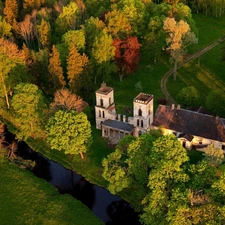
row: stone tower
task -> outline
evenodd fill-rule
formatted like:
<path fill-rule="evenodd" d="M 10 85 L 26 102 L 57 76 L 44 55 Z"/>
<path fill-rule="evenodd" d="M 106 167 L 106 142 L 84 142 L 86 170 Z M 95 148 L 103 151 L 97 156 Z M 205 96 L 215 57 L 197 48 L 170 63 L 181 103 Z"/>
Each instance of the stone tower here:
<path fill-rule="evenodd" d="M 133 124 L 136 128 L 136 132 L 135 136 L 139 136 L 141 134 L 146 132 L 150 127 L 153 121 L 153 99 L 154 99 L 153 95 L 142 93 L 141 93 L 134 99 L 133 104 Z"/>
<path fill-rule="evenodd" d="M 114 89 L 110 87 L 107 87 L 106 83 L 104 81 L 101 85 L 101 86 L 96 92 L 96 104 L 95 108 L 96 122 L 96 127 L 97 129 L 101 129 L 101 124 L 106 120 L 110 119 L 114 120 L 116 116 L 116 113 L 114 99 Z"/>

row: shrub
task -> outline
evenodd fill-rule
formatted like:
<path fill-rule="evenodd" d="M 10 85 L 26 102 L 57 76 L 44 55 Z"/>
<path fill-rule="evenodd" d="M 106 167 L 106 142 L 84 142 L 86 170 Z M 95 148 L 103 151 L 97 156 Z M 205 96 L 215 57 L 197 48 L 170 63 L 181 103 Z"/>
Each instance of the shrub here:
<path fill-rule="evenodd" d="M 215 91 L 210 92 L 206 99 L 206 108 L 210 111 L 216 115 L 223 117 L 225 117 L 225 96 L 223 92 L 217 90 Z"/>
<path fill-rule="evenodd" d="M 192 86 L 187 86 L 189 87 L 184 87 L 178 94 L 177 99 L 180 104 L 184 107 L 189 108 L 193 108 L 200 105 L 200 99 L 198 91 Z"/>

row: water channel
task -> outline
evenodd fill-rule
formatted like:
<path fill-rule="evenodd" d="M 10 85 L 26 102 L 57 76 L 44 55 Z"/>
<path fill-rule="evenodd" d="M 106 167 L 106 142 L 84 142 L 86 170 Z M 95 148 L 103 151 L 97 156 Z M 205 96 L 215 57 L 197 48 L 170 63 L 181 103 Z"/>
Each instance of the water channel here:
<path fill-rule="evenodd" d="M 138 215 L 133 209 L 131 205 L 117 196 L 113 195 L 105 189 L 96 185 L 94 185 L 87 181 L 80 175 L 72 171 L 65 168 L 59 164 L 53 161 L 49 160 L 40 154 L 30 149 L 26 143 L 22 142 L 18 144 L 18 152 L 17 154 L 21 156 L 25 159 L 30 159 L 35 161 L 37 166 L 32 170 L 33 174 L 48 181 L 50 183 L 55 187 L 56 187 L 61 194 L 67 193 L 79 200 L 84 204 L 91 209 L 93 213 L 107 225 L 140 225 Z"/>

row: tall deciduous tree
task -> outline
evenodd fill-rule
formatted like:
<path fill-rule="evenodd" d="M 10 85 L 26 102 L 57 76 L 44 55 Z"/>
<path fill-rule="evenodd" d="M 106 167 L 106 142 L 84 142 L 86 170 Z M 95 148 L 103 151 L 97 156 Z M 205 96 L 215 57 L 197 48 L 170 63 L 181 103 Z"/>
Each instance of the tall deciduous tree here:
<path fill-rule="evenodd" d="M 24 0 L 23 3 L 23 7 L 26 13 L 30 13 L 33 9 L 39 9 L 41 5 L 42 0 Z"/>
<path fill-rule="evenodd" d="M 31 48 L 33 43 L 34 37 L 34 26 L 32 21 L 32 17 L 28 14 L 27 14 L 22 22 L 19 22 L 18 25 L 20 35 L 23 37 L 27 47 L 30 48 Z"/>
<path fill-rule="evenodd" d="M 95 83 L 96 81 L 96 77 L 97 75 L 101 75 L 103 76 L 103 80 L 108 80 L 110 74 L 114 72 L 115 72 L 115 65 L 112 63 L 111 62 L 114 58 L 115 52 L 115 48 L 113 45 L 113 41 L 112 36 L 107 34 L 106 30 L 103 30 L 95 39 L 92 50 L 91 54 L 95 64 L 97 66 L 97 70 L 98 74 L 96 74 L 95 79 Z"/>
<path fill-rule="evenodd" d="M 70 2 L 68 5 L 64 6 L 63 5 L 63 10 L 58 17 L 55 22 L 56 24 L 56 28 L 57 32 L 61 35 L 67 32 L 68 30 L 73 29 L 77 29 L 79 22 L 78 24 L 80 14 L 79 9 L 76 3 L 77 2 Z"/>
<path fill-rule="evenodd" d="M 139 44 L 137 37 L 127 37 L 125 40 L 115 39 L 113 43 L 113 44 L 116 48 L 115 55 L 115 59 L 119 74 L 120 80 L 122 81 L 124 75 L 127 74 L 133 73 L 137 68 L 139 60 L 140 54 L 140 48 L 141 44 Z"/>
<path fill-rule="evenodd" d="M 63 35 L 62 37 L 62 41 L 66 46 L 68 49 L 73 45 L 75 45 L 78 51 L 84 51 L 85 45 L 85 35 L 84 30 L 80 29 L 82 30 L 70 30 Z"/>
<path fill-rule="evenodd" d="M 9 92 L 12 87 L 8 84 L 12 84 L 13 83 L 12 81 L 17 79 L 14 77 L 10 75 L 11 71 L 19 64 L 23 64 L 23 55 L 21 51 L 20 52 L 16 44 L 10 42 L 2 38 L 0 40 L 0 81 L 2 93 L 4 93 L 5 98 L 8 109 L 9 107 L 10 109 L 10 105 L 8 97 Z"/>
<path fill-rule="evenodd" d="M 163 28 L 168 34 L 168 36 L 166 40 L 168 46 L 167 49 L 170 53 L 171 58 L 174 62 L 174 80 L 176 80 L 176 76 L 177 68 L 179 62 L 182 62 L 184 53 L 185 53 L 186 48 L 189 44 L 196 43 L 197 43 L 197 39 L 194 34 L 190 32 L 190 28 L 188 24 L 185 21 L 181 20 L 177 23 L 174 18 L 170 18 L 168 17 L 164 20 L 164 24 Z"/>
<path fill-rule="evenodd" d="M 12 36 L 11 30 L 12 28 L 10 24 L 6 22 L 6 21 L 1 15 L 0 18 L 0 38 L 10 38 L 8 37 Z"/>
<path fill-rule="evenodd" d="M 53 149 L 65 152 L 65 154 L 69 154 L 74 155 L 80 154 L 82 159 L 84 159 L 83 153 L 87 152 L 92 142 L 91 130 L 91 126 L 88 120 L 86 115 L 82 112 L 77 114 L 76 112 L 72 110 L 68 112 L 62 111 L 61 110 L 55 113 L 55 114 L 49 121 L 46 128 L 47 132 L 47 140 L 51 147 Z"/>
<path fill-rule="evenodd" d="M 83 28 L 85 32 L 86 46 L 86 48 L 87 52 L 91 52 L 92 47 L 95 39 L 102 31 L 105 27 L 105 23 L 101 20 L 99 20 L 99 18 L 90 17 L 90 18 L 86 20 Z"/>
<path fill-rule="evenodd" d="M 36 138 L 43 137 L 42 128 L 42 124 L 43 112 L 46 106 L 44 98 L 42 94 L 41 90 L 39 90 L 37 86 L 33 84 L 23 83 L 19 83 L 14 89 L 14 91 L 12 99 L 12 108 L 14 112 L 15 120 L 16 124 L 21 131 L 20 138 L 24 140 L 31 136 L 31 137 Z"/>
<path fill-rule="evenodd" d="M 56 45 L 53 45 L 52 50 L 52 52 L 49 59 L 48 71 L 50 76 L 48 80 L 48 82 L 50 85 L 50 87 L 49 87 L 53 93 L 57 90 L 63 87 L 65 87 L 66 83 L 63 74 L 63 70 L 61 65 L 60 56 L 60 55 L 55 46 Z"/>
<path fill-rule="evenodd" d="M 73 92 L 77 93 L 79 90 L 79 85 L 78 85 L 75 83 L 79 81 L 79 77 L 82 76 L 83 71 L 85 66 L 87 65 L 89 61 L 87 56 L 84 54 L 80 55 L 77 49 L 74 45 L 72 45 L 69 51 L 69 54 L 67 60 L 67 71 L 69 82 L 70 87 Z"/>
<path fill-rule="evenodd" d="M 87 103 L 83 101 L 83 99 L 79 96 L 70 92 L 68 89 L 64 88 L 64 89 L 57 90 L 54 95 L 54 100 L 51 104 L 51 108 L 57 109 L 68 110 L 66 111 L 74 110 L 79 113 L 83 111 L 85 107 L 89 106 L 88 105 Z"/>
<path fill-rule="evenodd" d="M 105 14 L 105 19 L 106 29 L 108 33 L 112 35 L 113 38 L 123 38 L 127 36 L 127 35 L 131 33 L 131 26 L 129 21 L 122 12 L 115 8 L 115 9 L 112 10 Z"/>
<path fill-rule="evenodd" d="M 50 23 L 46 21 L 43 18 L 40 25 L 37 25 L 38 35 L 38 40 L 41 45 L 43 48 L 47 48 L 48 49 L 50 45 L 51 35 L 51 30 Z"/>
<path fill-rule="evenodd" d="M 17 0 L 6 0 L 5 2 L 4 13 L 6 21 L 10 24 L 13 25 L 14 18 L 15 19 L 17 19 L 18 15 L 18 5 Z"/>
<path fill-rule="evenodd" d="M 165 222 L 165 217 L 167 213 L 167 210 L 170 204 L 170 200 L 176 190 L 175 187 L 178 186 L 188 180 L 188 176 L 185 172 L 184 167 L 184 163 L 189 160 L 186 151 L 179 142 L 174 135 L 169 135 L 158 138 L 153 144 L 153 147 L 150 152 L 149 164 L 151 171 L 149 175 L 149 181 L 148 185 L 149 191 L 141 203 L 144 205 L 144 212 L 141 218 L 144 224 L 158 224 L 158 220 Z"/>

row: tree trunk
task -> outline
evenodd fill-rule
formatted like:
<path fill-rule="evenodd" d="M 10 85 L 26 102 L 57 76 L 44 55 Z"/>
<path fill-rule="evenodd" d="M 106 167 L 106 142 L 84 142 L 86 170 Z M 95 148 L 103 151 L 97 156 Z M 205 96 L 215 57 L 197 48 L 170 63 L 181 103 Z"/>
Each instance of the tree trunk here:
<path fill-rule="evenodd" d="M 1 74 L 1 78 L 4 90 L 5 97 L 6 99 L 7 107 L 10 108 L 9 99 L 8 101 L 8 96 L 6 88 L 5 83 L 2 72 L 0 74 Z"/>
<path fill-rule="evenodd" d="M 176 76 L 177 68 L 177 60 L 175 60 L 174 65 L 174 82 L 176 80 Z"/>
<path fill-rule="evenodd" d="M 80 155 L 83 161 L 85 159 L 83 154 L 84 153 L 80 152 Z"/>

